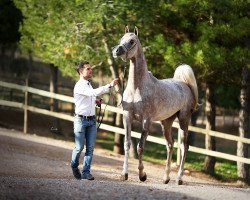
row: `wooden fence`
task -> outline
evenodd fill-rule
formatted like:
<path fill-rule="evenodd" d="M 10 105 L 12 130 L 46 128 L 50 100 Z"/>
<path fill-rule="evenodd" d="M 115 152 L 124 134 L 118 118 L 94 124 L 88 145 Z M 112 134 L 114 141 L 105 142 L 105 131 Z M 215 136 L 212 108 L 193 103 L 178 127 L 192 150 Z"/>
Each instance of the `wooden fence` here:
<path fill-rule="evenodd" d="M 74 103 L 73 97 L 65 96 L 66 95 L 57 94 L 42 90 L 26 86 L 23 86 L 11 83 L 0 81 L 0 87 L 7 88 L 14 90 L 19 90 L 24 92 L 24 103 L 18 102 L 9 101 L 0 99 L 0 105 L 5 106 L 19 108 L 24 110 L 24 133 L 27 133 L 27 111 L 29 111 L 37 113 L 54 117 L 59 118 L 64 120 L 73 121 L 73 116 L 66 114 L 55 112 L 50 111 L 45 109 L 43 109 L 28 105 L 28 93 L 30 93 L 50 98 L 52 98 L 66 102 Z M 193 146 L 189 146 L 189 151 L 201 154 L 206 155 L 212 156 L 228 160 L 245 163 L 246 164 L 250 164 L 250 158 L 241 157 L 234 155 L 200 148 Z M 192 126 L 189 126 L 189 131 L 195 132 L 199 134 L 207 134 L 215 137 L 222 138 L 228 140 L 250 144 L 250 139 L 244 138 L 216 131 L 207 130 L 205 129 Z M 123 128 L 116 127 L 106 124 L 102 123 L 100 127 L 101 129 L 120 134 L 126 134 Z M 158 144 L 165 145 L 166 144 L 165 139 L 157 137 L 151 136 L 149 135 L 146 140 Z M 123 113 L 122 109 L 108 105 L 103 104 L 102 108 L 106 107 L 106 111 L 114 112 L 121 114 Z M 174 147 L 177 148 L 177 164 L 181 163 L 180 162 L 180 137 L 178 133 L 178 140 L 174 143 Z M 140 138 L 140 133 L 132 131 L 131 136 L 135 138 Z M 179 124 L 175 121 L 172 126 L 179 129 Z"/>

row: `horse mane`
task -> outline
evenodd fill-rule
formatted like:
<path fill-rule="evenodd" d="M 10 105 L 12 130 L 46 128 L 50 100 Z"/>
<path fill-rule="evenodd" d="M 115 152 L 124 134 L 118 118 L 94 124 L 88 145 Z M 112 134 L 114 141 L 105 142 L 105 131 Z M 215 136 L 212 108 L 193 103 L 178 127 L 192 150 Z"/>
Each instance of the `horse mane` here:
<path fill-rule="evenodd" d="M 194 108 L 195 110 L 198 109 L 199 106 L 198 101 L 198 92 L 196 80 L 192 69 L 189 65 L 185 64 L 181 64 L 176 68 L 173 79 L 181 81 L 187 84 L 190 88 L 193 94 L 195 99 Z"/>
<path fill-rule="evenodd" d="M 157 82 L 158 80 L 152 73 L 151 71 L 148 71 L 149 76 L 153 82 Z"/>

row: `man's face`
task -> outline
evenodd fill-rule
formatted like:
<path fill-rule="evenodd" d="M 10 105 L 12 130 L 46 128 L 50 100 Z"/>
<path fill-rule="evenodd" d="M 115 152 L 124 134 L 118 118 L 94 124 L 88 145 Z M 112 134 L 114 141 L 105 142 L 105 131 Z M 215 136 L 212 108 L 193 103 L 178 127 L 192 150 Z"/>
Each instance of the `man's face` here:
<path fill-rule="evenodd" d="M 91 64 L 85 64 L 83 68 L 81 70 L 80 68 L 80 73 L 83 77 L 83 78 L 88 80 L 89 79 L 91 78 L 93 73 L 92 74 L 92 69 L 90 65 Z"/>

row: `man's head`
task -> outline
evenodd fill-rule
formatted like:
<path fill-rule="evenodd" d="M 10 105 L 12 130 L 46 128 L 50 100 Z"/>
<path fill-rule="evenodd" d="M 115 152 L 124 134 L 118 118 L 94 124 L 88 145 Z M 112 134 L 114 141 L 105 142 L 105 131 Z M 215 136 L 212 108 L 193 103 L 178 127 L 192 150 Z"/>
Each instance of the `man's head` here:
<path fill-rule="evenodd" d="M 80 61 L 80 63 L 78 64 L 76 69 L 79 75 L 85 79 L 87 80 L 91 78 L 92 76 L 92 69 L 89 63 L 90 62 L 84 61 Z"/>

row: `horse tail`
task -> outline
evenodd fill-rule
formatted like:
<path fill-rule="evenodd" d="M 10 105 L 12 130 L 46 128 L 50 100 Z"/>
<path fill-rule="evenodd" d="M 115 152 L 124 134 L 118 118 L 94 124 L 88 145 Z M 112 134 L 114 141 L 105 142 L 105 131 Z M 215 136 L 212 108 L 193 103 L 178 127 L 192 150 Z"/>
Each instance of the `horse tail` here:
<path fill-rule="evenodd" d="M 190 88 L 193 94 L 195 99 L 194 108 L 195 110 L 198 109 L 199 106 L 198 101 L 198 92 L 196 80 L 192 69 L 189 65 L 185 64 L 182 64 L 178 66 L 175 71 L 173 79 L 178 80 L 186 83 Z"/>

